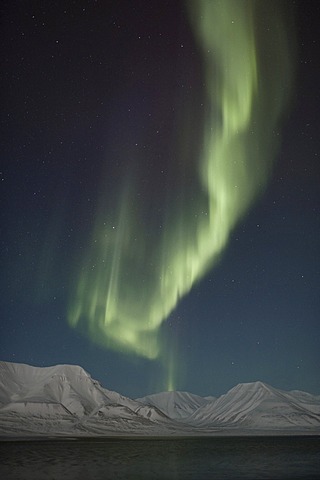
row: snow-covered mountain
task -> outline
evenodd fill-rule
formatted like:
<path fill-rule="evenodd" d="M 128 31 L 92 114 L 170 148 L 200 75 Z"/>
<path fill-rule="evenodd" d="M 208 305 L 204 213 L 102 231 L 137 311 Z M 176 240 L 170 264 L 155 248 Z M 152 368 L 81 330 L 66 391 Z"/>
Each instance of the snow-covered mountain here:
<path fill-rule="evenodd" d="M 156 407 L 166 414 L 170 418 L 178 420 L 188 419 L 192 414 L 200 408 L 212 403 L 215 399 L 214 397 L 206 398 L 186 392 L 172 391 L 168 392 L 164 392 L 143 397 L 136 400 L 145 404 L 152 405 Z"/>
<path fill-rule="evenodd" d="M 298 391 L 287 392 L 276 389 L 261 382 L 238 384 L 220 398 L 208 397 L 204 398 L 183 392 L 165 392 L 138 399 L 141 402 L 155 406 L 161 410 L 168 416 L 186 424 L 199 428 L 215 428 L 222 427 L 232 429 L 236 428 L 277 430 L 298 429 L 320 429 L 320 397 Z"/>
<path fill-rule="evenodd" d="M 72 365 L 61 365 L 40 368 L 27 365 L 5 362 L 0 362 L 0 435 L 7 432 L 29 434 L 39 432 L 54 433 L 59 432 L 71 434 L 102 434 L 122 432 L 134 432 L 145 434 L 145 430 L 159 425 L 164 427 L 173 423 L 166 415 L 155 407 L 143 404 L 112 391 L 105 389 L 81 367 Z"/>
<path fill-rule="evenodd" d="M 259 382 L 240 384 L 218 398 L 212 397 L 202 397 L 185 392 L 164 392 L 133 400 L 103 387 L 79 366 L 63 365 L 42 368 L 0 361 L 0 435 L 67 435 L 71 436 L 86 435 L 113 435 L 117 434 L 152 435 L 198 435 L 238 433 L 255 433 L 263 431 L 268 433 L 309 433 L 320 434 L 320 397 L 299 391 L 285 392 Z"/>
<path fill-rule="evenodd" d="M 188 423 L 199 426 L 218 426 L 273 429 L 302 428 L 320 428 L 320 398 L 312 395 L 300 392 L 287 392 L 276 389 L 261 382 L 239 384 L 213 402 L 209 402 L 196 410 L 187 419 Z"/>

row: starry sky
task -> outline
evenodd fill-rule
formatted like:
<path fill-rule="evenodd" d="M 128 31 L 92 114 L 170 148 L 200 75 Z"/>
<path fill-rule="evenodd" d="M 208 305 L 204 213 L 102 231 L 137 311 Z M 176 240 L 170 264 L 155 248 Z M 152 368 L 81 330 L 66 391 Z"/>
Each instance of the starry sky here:
<path fill-rule="evenodd" d="M 190 288 L 177 283 L 173 271 L 167 292 L 158 295 L 160 277 L 181 251 L 186 237 L 192 244 L 199 216 L 210 217 L 210 208 L 193 167 L 203 148 L 203 135 L 212 105 L 208 105 L 206 66 L 209 61 L 203 54 L 184 0 L 151 0 L 23 2 L 3 1 L 1 37 L 1 253 L 0 359 L 40 366 L 68 363 L 80 365 L 107 388 L 134 398 L 170 388 L 205 395 L 220 395 L 238 383 L 260 380 L 285 390 L 300 389 L 319 395 L 320 339 L 320 165 L 320 66 L 319 1 L 275 2 L 286 8 L 292 61 L 290 82 L 284 73 L 277 92 L 270 90 L 261 104 L 257 120 L 285 95 L 289 96 L 278 123 L 269 130 L 279 145 L 271 155 L 274 161 L 268 181 L 257 180 L 259 189 L 236 221 L 231 221 L 225 246 L 209 256 Z M 276 83 L 282 69 L 279 45 L 274 43 L 271 53 L 266 49 L 259 64 L 266 76 L 266 88 Z M 99 313 L 107 296 L 115 320 L 102 328 L 99 315 L 88 323 L 94 297 Z M 273 35 L 274 24 L 267 11 L 260 13 L 259 39 Z M 154 305 L 166 314 L 155 330 L 146 331 Z M 250 134 L 263 153 L 270 145 L 251 128 Z M 169 292 L 184 292 L 173 306 L 168 300 Z M 236 25 L 241 23 L 240 11 L 229 20 Z M 221 53 L 228 43 L 221 34 Z M 213 129 L 219 138 L 219 121 Z M 182 269 L 183 281 L 190 274 Z M 183 266 L 190 258 L 182 255 Z M 246 8 L 250 2 L 237 2 Z M 247 69 L 244 54 L 241 63 Z"/>

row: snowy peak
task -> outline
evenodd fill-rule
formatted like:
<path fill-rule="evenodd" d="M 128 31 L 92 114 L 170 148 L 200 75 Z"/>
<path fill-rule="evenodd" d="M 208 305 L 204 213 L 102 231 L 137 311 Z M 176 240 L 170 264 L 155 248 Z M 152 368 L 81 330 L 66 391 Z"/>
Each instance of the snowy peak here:
<path fill-rule="evenodd" d="M 157 407 L 168 416 L 173 419 L 177 419 L 177 420 L 189 417 L 191 414 L 201 406 L 211 403 L 211 401 L 199 396 L 187 392 L 172 391 L 168 392 L 162 392 L 157 394 L 153 394 L 136 400 L 137 401 Z"/>
<path fill-rule="evenodd" d="M 301 397 L 289 392 L 278 390 L 268 385 L 261 382 L 239 384 L 217 399 L 213 404 L 200 407 L 187 421 L 199 425 L 224 426 L 240 426 L 250 428 L 286 428 L 295 427 L 299 428 L 304 426 L 315 427 L 320 427 L 320 403 L 316 397 L 308 396 L 306 401 L 302 401 Z"/>
<path fill-rule="evenodd" d="M 227 394 L 238 395 L 247 395 L 260 397 L 273 394 L 277 392 L 277 390 L 267 384 L 260 381 L 255 382 L 243 383 L 238 384 L 227 392 Z"/>
<path fill-rule="evenodd" d="M 276 389 L 258 380 L 257 382 L 238 384 L 219 398 L 209 397 L 204 398 L 184 392 L 165 392 L 141 398 L 138 400 L 151 405 L 155 405 L 170 417 L 183 423 L 198 428 L 211 428 L 224 427 L 228 428 L 283 429 L 320 428 L 320 398 L 303 392 L 287 392 Z"/>
<path fill-rule="evenodd" d="M 229 390 L 231 391 L 235 390 L 239 390 L 248 391 L 246 390 L 255 391 L 269 391 L 273 389 L 274 388 L 260 381 L 255 381 L 257 382 L 253 382 L 241 383 Z"/>
<path fill-rule="evenodd" d="M 123 396 L 118 393 L 103 388 L 98 381 L 92 379 L 90 375 L 81 366 L 71 365 L 59 365 L 51 367 L 35 367 L 23 364 L 17 364 L 6 362 L 0 362 L 0 409 L 7 411 L 24 412 L 30 414 L 41 412 L 46 415 L 67 414 L 80 418 L 97 415 L 117 416 L 122 415 L 125 409 L 126 417 L 130 416 L 136 420 L 138 417 L 154 421 L 166 421 L 166 416 L 155 408 L 147 407 L 129 398 Z"/>
<path fill-rule="evenodd" d="M 34 367 L 23 364 L 16 364 L 5 362 L 0 362 L 0 401 L 2 404 L 27 402 L 53 404 L 61 404 L 70 414 L 82 415 L 89 412 L 93 409 L 100 403 L 110 402 L 107 396 L 107 392 L 103 391 L 98 382 L 95 382 L 87 372 L 82 368 L 78 366 L 68 365 L 59 365 L 51 367 Z"/>
<path fill-rule="evenodd" d="M 232 404 L 236 403 L 246 405 L 249 409 L 250 405 L 255 405 L 260 402 L 267 398 L 271 398 L 277 395 L 277 390 L 259 381 L 258 382 L 246 383 L 239 384 L 229 390 L 226 394 L 221 396 L 218 400 L 217 405 L 226 405 L 231 402 Z"/>

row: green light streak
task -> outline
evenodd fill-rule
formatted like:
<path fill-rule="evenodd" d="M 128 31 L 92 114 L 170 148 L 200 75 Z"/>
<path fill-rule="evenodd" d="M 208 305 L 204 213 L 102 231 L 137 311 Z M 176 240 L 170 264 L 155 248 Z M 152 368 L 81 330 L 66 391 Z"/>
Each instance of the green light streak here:
<path fill-rule="evenodd" d="M 166 357 L 159 334 L 160 326 L 176 306 L 180 298 L 187 294 L 195 283 L 212 267 L 225 247 L 232 230 L 264 187 L 270 175 L 277 142 L 276 130 L 287 99 L 291 76 L 289 47 L 278 2 L 268 2 L 244 0 L 195 0 L 189 4 L 190 20 L 203 57 L 207 104 L 204 136 L 201 149 L 194 163 L 196 188 L 191 196 L 182 181 L 180 194 L 170 196 L 161 234 L 155 235 L 150 224 L 142 226 L 135 181 L 130 180 L 122 190 L 117 218 L 113 216 L 114 205 L 106 208 L 103 199 L 85 262 L 81 270 L 69 317 L 70 325 L 83 327 L 94 341 L 107 347 L 153 359 Z M 169 371 L 168 378 L 169 388 L 174 389 L 174 379 Z M 170 372 L 174 363 L 170 354 Z"/>

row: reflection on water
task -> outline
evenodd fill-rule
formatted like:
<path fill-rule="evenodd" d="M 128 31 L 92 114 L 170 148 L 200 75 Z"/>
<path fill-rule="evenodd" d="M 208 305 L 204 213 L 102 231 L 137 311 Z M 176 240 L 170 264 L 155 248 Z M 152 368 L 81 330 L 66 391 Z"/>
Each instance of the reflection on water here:
<path fill-rule="evenodd" d="M 117 438 L 97 439 L 0 442 L 0 478 L 8 480 L 62 480 L 153 479 L 192 479 L 197 480 L 208 479 L 221 480 L 226 479 L 315 480 L 320 478 L 320 437 L 216 437 L 212 438 L 191 438 L 123 439 Z"/>

